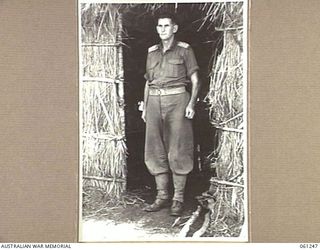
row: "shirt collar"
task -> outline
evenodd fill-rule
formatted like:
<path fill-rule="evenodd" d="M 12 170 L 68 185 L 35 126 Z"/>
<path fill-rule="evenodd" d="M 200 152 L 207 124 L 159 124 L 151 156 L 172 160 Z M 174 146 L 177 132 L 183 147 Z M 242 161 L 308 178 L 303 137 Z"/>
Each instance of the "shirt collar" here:
<path fill-rule="evenodd" d="M 167 51 L 171 50 L 175 48 L 177 44 L 177 39 L 176 41 L 175 37 L 171 45 L 168 49 Z M 163 51 L 163 45 L 161 41 L 160 40 L 159 46 L 161 50 L 162 53 Z"/>

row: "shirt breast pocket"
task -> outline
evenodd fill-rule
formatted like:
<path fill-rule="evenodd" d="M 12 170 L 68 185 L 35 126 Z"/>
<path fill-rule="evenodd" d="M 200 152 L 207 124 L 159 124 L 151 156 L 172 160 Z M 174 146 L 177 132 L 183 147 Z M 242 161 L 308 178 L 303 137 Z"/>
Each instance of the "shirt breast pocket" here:
<path fill-rule="evenodd" d="M 178 59 L 178 58 L 176 59 L 169 59 L 168 62 L 168 68 L 167 72 L 168 76 L 173 77 L 179 77 L 183 76 L 184 68 L 184 63 L 183 59 Z"/>
<path fill-rule="evenodd" d="M 153 62 L 152 60 L 148 66 L 148 73 L 149 79 L 150 81 L 154 80 L 154 74 L 156 66 L 159 64 L 159 61 L 154 60 Z"/>

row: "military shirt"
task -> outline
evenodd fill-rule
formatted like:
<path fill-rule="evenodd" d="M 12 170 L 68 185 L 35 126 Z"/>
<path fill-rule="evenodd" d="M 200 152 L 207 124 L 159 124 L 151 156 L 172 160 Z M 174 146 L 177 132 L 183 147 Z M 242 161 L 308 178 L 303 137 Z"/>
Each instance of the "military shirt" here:
<path fill-rule="evenodd" d="M 190 83 L 190 77 L 193 73 L 199 69 L 194 53 L 190 45 L 184 42 L 174 40 L 171 47 L 164 53 L 162 43 L 153 46 L 148 49 L 148 54 L 147 58 L 145 79 L 147 80 L 150 87 L 158 88 L 163 87 L 171 87 L 184 86 Z"/>

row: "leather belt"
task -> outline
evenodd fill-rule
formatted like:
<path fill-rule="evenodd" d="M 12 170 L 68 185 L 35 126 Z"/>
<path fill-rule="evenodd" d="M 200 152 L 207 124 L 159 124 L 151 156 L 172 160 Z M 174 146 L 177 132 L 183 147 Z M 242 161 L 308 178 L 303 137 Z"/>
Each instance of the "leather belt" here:
<path fill-rule="evenodd" d="M 163 88 L 159 89 L 155 88 L 149 88 L 149 95 L 153 95 L 151 96 L 157 95 L 155 96 L 171 95 L 178 94 L 186 92 L 186 90 L 184 86 L 180 87 L 170 88 Z"/>

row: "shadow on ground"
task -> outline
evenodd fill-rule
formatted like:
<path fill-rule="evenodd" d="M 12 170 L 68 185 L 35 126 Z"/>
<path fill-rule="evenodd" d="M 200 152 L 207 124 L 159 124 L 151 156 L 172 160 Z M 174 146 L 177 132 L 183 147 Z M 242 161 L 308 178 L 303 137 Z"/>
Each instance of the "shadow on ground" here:
<path fill-rule="evenodd" d="M 185 223 L 197 208 L 199 204 L 195 197 L 203 192 L 207 189 L 207 181 L 199 181 L 203 176 L 197 178 L 193 178 L 188 182 L 188 186 L 185 197 L 185 208 L 182 217 L 173 217 L 169 215 L 170 207 L 157 212 L 146 212 L 142 210 L 147 204 L 151 204 L 154 200 L 155 192 L 153 187 L 145 186 L 134 189 L 131 187 L 120 201 L 105 198 L 101 191 L 91 188 L 87 188 L 83 193 L 83 213 L 81 227 L 81 241 L 133 241 L 131 240 L 146 241 L 176 239 Z M 191 227 L 187 236 L 190 236 L 201 227 L 204 217 L 204 210 L 195 222 Z"/>

